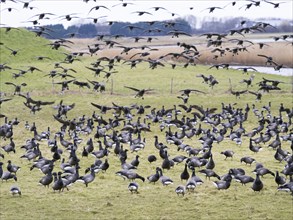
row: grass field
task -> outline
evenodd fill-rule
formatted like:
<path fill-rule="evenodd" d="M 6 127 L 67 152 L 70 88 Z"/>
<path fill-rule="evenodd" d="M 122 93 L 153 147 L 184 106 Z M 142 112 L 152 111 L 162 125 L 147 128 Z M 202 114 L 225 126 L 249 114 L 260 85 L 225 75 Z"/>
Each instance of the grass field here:
<path fill-rule="evenodd" d="M 22 93 L 30 92 L 32 99 L 47 101 L 54 101 L 56 106 L 62 99 L 65 104 L 76 104 L 75 108 L 68 113 L 68 119 L 78 118 L 83 115 L 89 119 L 94 112 L 105 119 L 113 118 L 112 109 L 103 115 L 90 102 L 111 107 L 115 103 L 122 106 L 139 105 L 151 105 L 142 116 L 142 120 L 154 108 L 159 111 L 163 105 L 166 109 L 175 107 L 183 112 L 177 118 L 194 117 L 178 106 L 182 101 L 177 98 L 183 89 L 199 89 L 207 94 L 191 94 L 188 103 L 210 108 L 217 108 L 216 113 L 221 113 L 221 103 L 234 105 L 234 108 L 245 108 L 247 103 L 251 108 L 253 104 L 266 118 L 267 112 L 261 108 L 271 103 L 271 115 L 277 117 L 280 104 L 284 103 L 285 107 L 292 109 L 292 78 L 255 72 L 255 78 L 249 90 L 256 91 L 263 77 L 284 82 L 279 85 L 281 90 L 263 94 L 262 102 L 257 102 L 252 94 L 242 94 L 239 99 L 229 93 L 230 78 L 233 90 L 246 90 L 246 85 L 238 82 L 249 77 L 251 73 L 247 75 L 238 70 L 212 69 L 208 70 L 208 66 L 198 65 L 173 69 L 168 65 L 151 70 L 145 62 L 132 69 L 126 65 L 116 63 L 114 74 L 107 80 L 102 72 L 100 77 L 95 77 L 91 71 L 84 67 L 97 60 L 97 56 L 80 57 L 80 61 L 76 61 L 72 64 L 62 64 L 62 66 L 75 69 L 77 73 L 71 73 L 78 81 L 95 80 L 106 84 L 106 92 L 98 93 L 86 88 L 79 89 L 76 85 L 69 84 L 70 89 L 62 94 L 60 85 L 52 85 L 52 79 L 45 75 L 54 69 L 54 63 L 64 59 L 64 54 L 46 47 L 41 51 L 36 49 L 49 42 L 38 38 L 29 41 L 35 36 L 23 31 L 23 39 L 26 44 L 15 44 L 18 40 L 13 37 L 16 31 L 6 34 L 1 31 L 1 43 L 22 48 L 15 57 L 9 55 L 9 51 L 1 49 L 1 64 L 6 63 L 14 69 L 26 66 L 36 66 L 44 72 L 25 73 L 24 77 L 13 79 L 11 74 L 14 70 L 1 71 L 0 91 L 5 93 L 4 98 L 12 98 L 12 100 L 1 104 L 1 113 L 7 116 L 9 121 L 17 117 L 20 123 L 13 128 L 16 153 L 7 154 L 1 149 L 5 159 L 0 158 L 5 172 L 8 159 L 22 168 L 17 173 L 17 183 L 12 180 L 0 182 L 0 219 L 168 219 L 291 219 L 293 214 L 292 206 L 293 202 L 292 197 L 289 193 L 279 192 L 273 176 L 267 175 L 262 178 L 264 189 L 260 192 L 254 192 L 251 188 L 251 183 L 244 186 L 233 180 L 228 190 L 218 190 L 213 184 L 216 178 L 206 179 L 196 168 L 196 173 L 205 182 L 196 188 L 194 193 L 188 193 L 184 196 L 177 196 L 175 190 L 178 185 L 185 185 L 185 181 L 180 181 L 180 175 L 184 168 L 184 163 L 181 163 L 163 173 L 174 181 L 174 185 L 164 186 L 159 182 L 153 184 L 136 180 L 139 185 L 139 194 L 131 194 L 127 188 L 129 182 L 114 174 L 121 169 L 119 160 L 110 148 L 108 159 L 111 167 L 105 172 L 96 174 L 95 180 L 87 187 L 78 181 L 61 193 L 53 192 L 52 183 L 47 189 L 37 183 L 45 175 L 36 169 L 29 170 L 34 162 L 19 158 L 26 152 L 20 147 L 33 137 L 33 133 L 25 129 L 24 125 L 27 120 L 30 125 L 35 122 L 39 133 L 51 128 L 51 139 L 60 129 L 61 124 L 52 117 L 58 113 L 51 105 L 42 107 L 41 111 L 32 114 L 28 108 L 24 106 L 24 98 L 13 94 L 15 88 L 4 83 L 11 82 L 16 84 L 27 83 L 27 86 L 22 88 Z M 255 154 L 248 149 L 249 137 L 242 137 L 242 145 L 238 146 L 228 138 L 218 144 L 214 143 L 212 152 L 216 164 L 214 171 L 220 175 L 226 174 L 230 168 L 243 168 L 247 175 L 256 176 L 252 172 L 255 168 L 255 163 L 250 166 L 239 162 L 243 156 L 250 156 L 273 172 L 283 170 L 285 162 L 279 162 L 274 159 L 275 150 L 268 148 L 268 143 L 262 144 L 263 150 Z M 166 143 L 165 130 L 160 132 L 160 123 L 151 123 L 151 132 L 142 132 L 142 137 L 147 139 L 145 149 L 135 153 L 128 152 L 128 163 L 139 154 L 140 164 L 135 172 L 145 177 L 155 173 L 155 168 L 162 165 L 162 161 L 154 144 L 154 135 L 158 135 L 159 141 L 167 145 L 170 158 L 180 155 L 188 156 L 186 151 L 177 151 L 177 146 Z M 94 156 L 82 157 L 81 153 L 88 139 L 94 136 L 98 124 L 95 122 L 93 131 L 90 135 L 78 134 L 84 140 L 78 145 L 77 155 L 80 160 L 80 176 L 95 160 Z M 260 124 L 251 109 L 247 120 L 243 125 L 247 133 Z M 197 74 L 212 75 L 220 82 L 213 89 L 196 76 Z M 138 88 L 152 88 L 152 92 L 145 94 L 144 99 L 134 98 L 135 92 L 123 87 L 130 86 Z M 39 142 L 43 157 L 52 159 L 52 153 L 45 140 Z M 198 136 L 191 139 L 184 138 L 184 143 L 196 148 L 202 147 Z M 23 196 L 12 196 L 9 191 L 12 185 L 19 185 Z M 235 151 L 234 159 L 226 159 L 220 152 L 228 149 Z M 150 165 L 146 157 L 154 153 L 159 159 Z M 62 158 L 68 159 L 69 154 L 57 139 L 59 148 L 63 150 Z M 36 61 L 34 56 L 50 56 L 51 61 Z M 289 142 L 282 141 L 282 149 L 291 152 Z M 201 124 L 204 129 L 213 128 L 204 122 L 197 122 L 195 129 Z M 60 161 L 55 161 L 54 172 L 60 171 Z M 1 139 L 1 146 L 7 145 L 10 141 Z M 133 108 L 134 122 L 139 117 Z M 172 131 L 180 133 L 180 129 L 171 126 Z M 120 132 L 123 126 L 122 121 L 120 126 L 114 129 Z M 53 82 L 61 82 L 61 78 L 55 78 Z M 98 150 L 97 138 L 93 145 Z M 283 114 L 284 121 L 288 122 L 288 117 Z M 65 139 L 71 141 L 70 137 L 66 134 Z M 292 132 L 292 124 L 288 133 Z M 112 134 L 112 129 L 106 132 Z M 130 145 L 124 144 L 125 149 Z M 0 125 L 4 124 L 3 118 Z"/>

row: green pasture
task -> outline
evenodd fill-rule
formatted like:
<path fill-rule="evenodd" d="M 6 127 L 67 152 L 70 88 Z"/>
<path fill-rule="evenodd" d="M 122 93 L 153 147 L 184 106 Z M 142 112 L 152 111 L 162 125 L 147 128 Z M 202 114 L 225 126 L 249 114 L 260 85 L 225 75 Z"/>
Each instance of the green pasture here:
<path fill-rule="evenodd" d="M 105 83 L 106 89 L 104 94 L 70 84 L 69 91 L 61 92 L 61 85 L 51 83 L 64 81 L 60 77 L 52 79 L 45 75 L 54 69 L 54 62 L 61 62 L 65 57 L 65 49 L 53 50 L 48 46 L 44 46 L 48 41 L 37 37 L 31 32 L 13 30 L 7 34 L 1 29 L 0 42 L 9 47 L 21 49 L 15 57 L 1 45 L 0 62 L 14 68 L 0 72 L 0 91 L 6 95 L 1 98 L 12 98 L 12 100 L 1 104 L 1 113 L 7 116 L 9 121 L 16 118 L 21 122 L 13 128 L 16 153 L 7 154 L 0 148 L 5 157 L 0 159 L 4 164 L 2 169 L 6 170 L 7 159 L 22 167 L 17 173 L 17 183 L 12 180 L 0 182 L 0 219 L 291 219 L 293 214 L 293 201 L 290 193 L 278 192 L 273 176 L 267 175 L 262 178 L 264 189 L 260 192 L 254 192 L 251 188 L 251 183 L 243 186 L 233 180 L 229 190 L 219 191 L 213 184 L 214 178 L 208 180 L 196 170 L 196 174 L 202 178 L 204 184 L 196 188 L 194 193 L 188 193 L 184 196 L 176 196 L 175 187 L 186 184 L 179 179 L 184 167 L 184 162 L 163 173 L 174 181 L 174 185 L 164 186 L 159 182 L 152 184 L 136 180 L 139 185 L 139 194 L 131 194 L 127 188 L 129 182 L 114 174 L 121 169 L 119 160 L 110 148 L 109 160 L 110 168 L 104 173 L 97 173 L 94 181 L 87 187 L 78 181 L 62 193 L 54 192 L 52 188 L 45 188 L 37 183 L 44 175 L 37 169 L 30 171 L 33 162 L 20 158 L 25 152 L 21 147 L 34 134 L 24 128 L 25 121 L 35 122 L 39 133 L 50 127 L 52 136 L 60 129 L 61 124 L 52 117 L 58 112 L 51 106 L 42 106 L 42 110 L 33 115 L 23 103 L 26 99 L 13 94 L 14 86 L 4 84 L 9 81 L 18 84 L 24 83 L 28 85 L 22 88 L 22 94 L 29 92 L 33 99 L 47 101 L 55 101 L 54 106 L 62 100 L 66 104 L 76 103 L 75 108 L 68 113 L 68 120 L 82 116 L 91 117 L 94 111 L 105 119 L 113 118 L 111 110 L 102 116 L 99 110 L 90 104 L 91 102 L 102 105 L 110 106 L 114 103 L 119 105 L 128 106 L 133 104 L 150 105 L 145 114 L 149 114 L 152 109 L 171 108 L 175 106 L 183 112 L 179 119 L 184 115 L 194 117 L 178 106 L 182 101 L 177 98 L 183 89 L 199 89 L 207 94 L 191 93 L 188 105 L 193 104 L 208 108 L 217 107 L 217 113 L 221 113 L 221 104 L 234 104 L 235 108 L 245 108 L 247 103 L 251 108 L 248 119 L 243 125 L 248 133 L 258 125 L 258 119 L 252 111 L 252 104 L 266 116 L 267 112 L 261 109 L 271 101 L 271 115 L 279 116 L 278 110 L 281 103 L 292 109 L 292 78 L 278 75 L 270 75 L 256 72 L 252 87 L 247 88 L 253 91 L 258 91 L 258 83 L 264 78 L 285 82 L 279 85 L 281 90 L 263 94 L 262 102 L 257 102 L 252 94 L 244 94 L 237 98 L 229 92 L 230 82 L 234 91 L 247 89 L 245 84 L 238 83 L 244 79 L 248 79 L 252 71 L 247 75 L 238 70 L 212 69 L 208 70 L 208 66 L 197 65 L 184 68 L 180 66 L 174 69 L 165 62 L 165 66 L 152 70 L 147 63 L 140 63 L 133 69 L 123 63 L 116 63 L 115 69 L 118 73 L 113 73 L 109 79 L 104 78 L 104 72 L 97 76 L 85 67 L 96 60 L 97 56 L 79 57 L 81 61 L 76 61 L 71 64 L 61 64 L 63 67 L 75 69 L 77 73 L 68 72 L 79 81 L 93 80 Z M 250 156 L 274 172 L 284 169 L 285 162 L 277 162 L 274 158 L 275 150 L 263 145 L 263 150 L 255 155 L 248 147 L 249 139 L 244 136 L 242 145 L 238 146 L 227 138 L 219 144 L 214 143 L 212 151 L 216 165 L 214 171 L 220 175 L 226 174 L 230 168 L 243 168 L 247 175 L 256 176 L 252 173 L 256 164 L 251 166 L 239 163 L 242 156 Z M 151 132 L 141 133 L 146 139 L 146 148 L 134 154 L 129 152 L 127 162 L 135 158 L 137 153 L 140 157 L 140 164 L 136 172 L 145 177 L 155 173 L 155 168 L 163 163 L 154 145 L 154 135 L 158 135 L 160 141 L 167 145 L 170 158 L 180 155 L 188 156 L 186 152 L 178 151 L 176 146 L 167 144 L 165 139 L 165 130 L 161 132 L 158 123 L 151 123 Z M 76 153 L 80 159 L 80 175 L 84 175 L 84 170 L 96 160 L 90 154 L 87 159 L 81 157 L 82 150 L 89 138 L 94 136 L 96 129 L 89 135 L 79 135 L 83 140 Z M 27 69 L 26 65 L 38 67 L 42 72 L 25 73 L 24 77 L 12 78 L 12 72 L 18 72 L 14 69 Z M 197 74 L 212 75 L 220 82 L 212 88 L 202 82 L 202 78 L 196 77 Z M 154 90 L 144 95 L 144 99 L 134 98 L 135 92 L 123 87 L 128 86 Z M 44 157 L 53 158 L 46 141 L 41 141 L 40 148 Z M 184 143 L 196 148 L 202 148 L 197 136 L 190 139 L 184 139 Z M 8 190 L 14 185 L 19 186 L 23 196 L 12 196 Z M 220 152 L 228 149 L 235 151 L 233 159 L 226 159 Z M 147 158 L 149 154 L 154 154 L 159 158 L 155 163 L 149 164 Z M 48 56 L 53 60 L 37 61 L 34 56 Z M 290 142 L 282 142 L 282 148 L 290 152 Z M 62 157 L 68 158 L 69 154 L 58 142 L 58 147 L 64 150 Z M 60 161 L 56 161 L 54 171 L 60 171 Z M 1 146 L 8 144 L 9 140 L 0 139 Z M 212 128 L 203 122 L 197 122 L 202 124 L 203 128 Z M 134 122 L 138 117 L 133 109 Z M 96 151 L 98 148 L 97 140 L 94 140 Z M 172 131 L 181 131 L 172 126 Z M 67 134 L 65 140 L 71 140 Z M 288 120 L 284 113 L 284 121 Z M 0 125 L 4 124 L 3 117 Z"/>

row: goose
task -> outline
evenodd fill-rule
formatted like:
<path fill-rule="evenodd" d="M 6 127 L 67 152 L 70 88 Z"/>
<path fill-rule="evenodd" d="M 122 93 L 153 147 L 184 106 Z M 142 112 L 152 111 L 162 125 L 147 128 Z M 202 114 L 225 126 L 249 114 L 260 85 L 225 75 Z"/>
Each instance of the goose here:
<path fill-rule="evenodd" d="M 270 174 L 275 177 L 275 174 L 271 171 L 268 169 L 264 167 L 259 167 L 261 168 L 256 168 L 253 172 L 257 174 L 258 175 L 263 176 L 267 174 Z"/>
<path fill-rule="evenodd" d="M 93 168 L 96 174 L 97 173 L 100 171 L 106 172 L 107 170 L 110 166 L 109 161 L 108 163 L 108 159 L 105 159 L 104 163 L 102 160 L 98 159 L 97 159 L 94 164 L 94 168 Z M 89 168 L 85 171 L 87 172 L 91 169 Z"/>
<path fill-rule="evenodd" d="M 68 191 L 67 185 L 68 186 L 69 186 L 74 183 L 79 179 L 79 171 L 80 167 L 78 165 L 74 167 L 75 169 L 74 173 L 67 175 L 63 177 L 62 178 L 62 182 L 63 180 L 64 187 L 66 187 Z M 66 174 L 66 171 L 65 172 Z"/>
<path fill-rule="evenodd" d="M 85 184 L 87 188 L 88 186 L 88 184 L 94 181 L 95 177 L 94 167 L 92 164 L 90 171 L 91 171 L 90 174 L 88 174 L 84 176 L 80 176 L 79 179 L 76 180 L 79 182 L 81 182 Z"/>
<path fill-rule="evenodd" d="M 279 192 L 280 191 L 286 191 L 291 192 L 292 196 L 293 194 L 293 178 L 291 174 L 289 182 L 286 183 L 282 185 L 277 188 Z"/>
<path fill-rule="evenodd" d="M 156 173 L 147 177 L 147 178 L 149 182 L 150 183 L 154 183 L 158 181 L 160 177 L 160 173 L 158 172 L 160 172 L 160 168 L 158 167 L 156 167 Z"/>
<path fill-rule="evenodd" d="M 219 190 L 225 190 L 229 188 L 232 180 L 232 177 L 229 173 L 226 180 L 227 181 L 213 181 L 213 183 L 217 188 Z"/>
<path fill-rule="evenodd" d="M 131 193 L 138 193 L 138 187 L 139 187 L 138 183 L 134 182 L 131 182 L 130 184 L 129 182 L 128 189 Z"/>
<path fill-rule="evenodd" d="M 175 156 L 172 160 L 173 160 L 173 162 L 177 163 L 177 165 L 187 159 L 187 157 L 182 155 L 177 155 L 179 156 Z"/>
<path fill-rule="evenodd" d="M 34 149 L 29 150 L 23 155 L 19 158 L 24 158 L 29 160 L 30 161 L 34 159 L 35 159 L 41 155 L 41 152 L 39 148 L 39 142 L 38 144 L 37 142 L 36 147 L 32 148 Z"/>
<path fill-rule="evenodd" d="M 136 167 L 138 167 L 138 166 L 140 162 L 138 158 L 139 158 L 139 154 L 138 156 L 137 154 L 134 160 L 132 160 L 130 164 Z"/>
<path fill-rule="evenodd" d="M 286 178 L 282 176 L 280 176 L 278 171 L 276 171 L 275 178 L 275 182 L 277 183 L 278 187 L 281 185 L 285 184 L 286 182 Z"/>
<path fill-rule="evenodd" d="M 213 171 L 214 170 L 207 169 L 203 169 L 198 171 L 203 174 L 210 179 L 210 177 L 215 177 L 220 180 L 220 176 Z"/>
<path fill-rule="evenodd" d="M 1 104 L 4 102 L 6 102 L 12 100 L 12 98 L 0 98 L 0 106 L 1 108 Z"/>
<path fill-rule="evenodd" d="M 262 147 L 260 146 L 256 146 L 252 144 L 252 139 L 250 138 L 249 148 L 252 152 L 256 153 L 262 150 Z"/>
<path fill-rule="evenodd" d="M 58 190 L 60 194 L 61 190 L 63 190 L 64 186 L 61 176 L 62 172 L 55 173 L 55 171 L 53 174 L 54 178 L 54 182 L 52 186 L 52 188 L 54 191 L 54 193 L 57 189 Z"/>
<path fill-rule="evenodd" d="M 188 181 L 187 180 L 189 179 L 190 175 L 188 172 L 187 167 L 187 163 L 185 163 L 185 167 L 183 171 L 180 176 L 181 181 L 184 180 Z"/>
<path fill-rule="evenodd" d="M 125 149 L 124 151 L 123 147 L 122 145 L 119 153 L 119 159 L 122 160 L 126 161 L 126 159 L 128 158 L 127 151 L 128 153 L 128 149 Z"/>
<path fill-rule="evenodd" d="M 277 161 L 281 162 L 286 158 L 284 156 L 277 151 L 276 151 L 274 155 L 274 157 Z"/>
<path fill-rule="evenodd" d="M 0 179 L 2 177 L 3 173 L 3 168 L 2 165 L 3 167 L 3 162 L 0 161 Z"/>
<path fill-rule="evenodd" d="M 250 182 L 254 182 L 255 179 L 253 177 L 245 175 L 237 175 L 233 178 L 238 182 L 239 182 L 243 185 L 245 185 L 245 184 Z"/>
<path fill-rule="evenodd" d="M 143 97 L 146 92 L 153 91 L 153 89 L 138 89 L 133 87 L 125 86 L 123 87 L 133 90 L 137 92 L 135 96 L 136 99 L 137 97 L 140 98 L 144 99 L 144 97 Z"/>
<path fill-rule="evenodd" d="M 93 142 L 92 138 L 91 138 L 87 141 L 86 146 L 85 148 L 86 152 L 90 153 L 93 152 L 94 148 Z"/>
<path fill-rule="evenodd" d="M 254 180 L 252 185 L 251 187 L 256 193 L 256 191 L 260 192 L 263 188 L 263 186 L 264 186 L 262 181 L 260 179 L 259 174 L 256 174 L 256 176 L 255 180 Z"/>
<path fill-rule="evenodd" d="M 240 160 L 241 164 L 243 161 L 245 164 L 249 164 L 251 166 L 252 163 L 257 161 L 255 159 L 248 156 L 244 156 L 246 157 L 242 157 Z"/>
<path fill-rule="evenodd" d="M 19 85 L 17 85 L 13 83 L 9 82 L 5 82 L 5 84 L 14 86 L 15 87 L 14 94 L 14 95 L 18 94 L 17 95 L 21 93 L 21 88 L 27 86 L 27 84 L 25 83 L 23 83 Z"/>
<path fill-rule="evenodd" d="M 193 192 L 194 192 L 195 187 L 196 189 L 197 184 L 195 178 L 192 176 L 187 182 L 185 187 L 186 189 L 187 190 Z"/>
<path fill-rule="evenodd" d="M 279 136 L 279 135 L 277 132 L 276 139 L 267 146 L 270 147 L 274 149 L 275 149 L 280 146 L 281 146 L 281 142 Z"/>
<path fill-rule="evenodd" d="M 136 182 L 132 182 L 128 184 L 128 190 L 132 193 L 138 193 L 138 184 Z"/>
<path fill-rule="evenodd" d="M 38 169 L 44 174 L 47 174 L 52 171 L 53 171 L 54 165 L 55 167 L 54 163 L 55 161 L 54 159 L 52 160 L 46 164 L 45 164 Z"/>
<path fill-rule="evenodd" d="M 185 192 L 185 186 L 181 185 L 180 185 L 175 189 L 175 193 L 176 192 L 178 196 L 180 195 L 184 196 Z"/>
<path fill-rule="evenodd" d="M 145 178 L 138 174 L 134 172 L 130 171 L 128 174 L 128 179 L 133 181 L 135 179 L 139 179 L 143 181 L 144 183 L 145 179 Z"/>
<path fill-rule="evenodd" d="M 168 177 L 163 175 L 163 172 L 161 168 L 159 168 L 160 176 L 159 180 L 160 180 L 163 185 L 163 186 L 167 186 L 168 185 L 173 184 L 173 180 Z"/>
<path fill-rule="evenodd" d="M 171 167 L 171 162 L 168 157 L 168 156 L 167 154 L 163 161 L 161 167 L 163 168 L 161 169 L 165 169 L 169 170 Z"/>
<path fill-rule="evenodd" d="M 16 175 L 16 172 L 21 168 L 19 166 L 15 165 L 12 164 L 11 160 L 8 160 L 7 170 L 12 173 L 15 173 Z"/>
<path fill-rule="evenodd" d="M 229 157 L 231 157 L 232 160 L 233 158 L 234 153 L 235 155 L 234 151 L 230 150 L 226 150 L 220 153 L 223 154 L 225 156 L 225 160 Z"/>
<path fill-rule="evenodd" d="M 104 157 L 108 155 L 109 153 L 108 149 L 106 148 L 102 148 L 101 141 L 98 141 L 99 145 L 100 146 L 98 151 L 95 151 L 91 152 L 92 155 L 99 159 Z"/>
<path fill-rule="evenodd" d="M 51 171 L 49 171 L 46 175 L 39 180 L 39 183 L 44 186 L 46 187 L 47 185 L 49 189 L 49 185 L 53 182 L 53 176 Z"/>
<path fill-rule="evenodd" d="M 148 162 L 151 163 L 155 162 L 157 159 L 155 155 L 149 155 L 148 158 Z"/>
<path fill-rule="evenodd" d="M 215 163 L 213 159 L 213 155 L 211 154 L 210 158 L 207 164 L 206 165 L 206 169 L 212 169 L 210 170 L 214 169 L 215 165 Z"/>
<path fill-rule="evenodd" d="M 144 183 L 145 179 L 145 178 L 140 175 L 136 173 L 131 170 L 123 170 L 116 172 L 116 175 L 120 176 L 124 179 L 128 179 L 132 181 L 135 179 L 139 179 L 143 181 Z"/>
<path fill-rule="evenodd" d="M 123 170 L 129 170 L 136 169 L 136 167 L 131 164 L 127 163 L 125 159 L 121 158 L 120 157 L 121 167 Z"/>
<path fill-rule="evenodd" d="M 10 192 L 13 196 L 17 194 L 18 194 L 20 197 L 22 193 L 21 192 L 20 188 L 16 186 L 12 186 L 10 189 Z"/>
<path fill-rule="evenodd" d="M 15 148 L 15 144 L 12 137 L 10 139 L 10 143 L 6 145 L 1 147 L 6 153 L 14 152 L 15 153 L 16 152 Z"/>
<path fill-rule="evenodd" d="M 3 172 L 1 177 L 2 181 L 5 180 L 6 181 L 10 179 L 15 179 L 13 180 L 17 181 L 17 179 L 16 175 L 8 171 L 4 171 L 6 172 Z"/>

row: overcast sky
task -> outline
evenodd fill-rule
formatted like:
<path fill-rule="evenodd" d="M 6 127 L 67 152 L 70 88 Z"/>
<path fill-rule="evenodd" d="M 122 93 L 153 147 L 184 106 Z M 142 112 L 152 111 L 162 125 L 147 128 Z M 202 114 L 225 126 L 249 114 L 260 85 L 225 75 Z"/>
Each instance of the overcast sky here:
<path fill-rule="evenodd" d="M 39 20 L 40 25 L 63 23 L 65 27 L 76 23 L 83 22 L 88 18 L 93 17 L 108 16 L 99 21 L 127 21 L 134 22 L 139 21 L 162 20 L 167 20 L 176 18 L 180 16 L 193 15 L 199 18 L 210 16 L 218 18 L 225 17 L 245 17 L 251 19 L 274 17 L 275 18 L 281 18 L 293 20 L 293 0 L 270 1 L 274 3 L 281 3 L 278 8 L 274 8 L 274 5 L 261 1 L 259 6 L 252 5 L 247 11 L 245 6 L 253 2 L 250 1 L 236 0 L 236 5 L 232 6 L 232 1 L 197 1 L 193 0 L 183 1 L 168 0 L 162 1 L 146 1 L 136 0 L 122 1 L 118 0 L 112 1 L 90 0 L 87 4 L 82 0 L 38 0 L 30 1 L 29 6 L 34 8 L 30 9 L 23 8 L 24 3 L 18 2 L 16 3 L 6 0 L 6 3 L 0 3 L 1 11 L 1 24 L 8 26 L 32 26 L 32 21 L 38 18 L 36 15 L 42 13 L 51 13 L 55 15 L 47 15 L 48 19 Z M 78 17 L 69 22 L 61 16 L 67 15 L 77 13 L 71 16 Z M 215 9 L 213 13 L 209 13 L 209 7 L 220 7 L 224 9 Z M 138 16 L 137 11 L 145 11 L 151 13 Z M 89 11 L 96 6 L 104 6 L 108 8 L 101 7 L 97 10 Z M 153 7 L 162 7 L 165 9 L 160 9 L 156 11 Z M 122 3 L 130 3 L 124 8 Z M 9 8 L 13 8 L 11 12 L 8 11 Z M 171 13 L 175 13 L 174 17 Z M 28 0 L 23 1 L 29 2 Z"/>

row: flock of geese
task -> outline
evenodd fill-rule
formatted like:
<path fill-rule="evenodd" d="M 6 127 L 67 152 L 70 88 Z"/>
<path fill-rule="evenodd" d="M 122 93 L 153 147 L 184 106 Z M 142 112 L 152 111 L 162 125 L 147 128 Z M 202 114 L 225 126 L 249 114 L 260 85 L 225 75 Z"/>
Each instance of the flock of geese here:
<path fill-rule="evenodd" d="M 222 108 L 206 108 L 189 102 L 189 97 L 194 93 L 207 93 L 196 89 L 184 89 L 180 91 L 179 101 L 171 108 L 146 105 L 119 105 L 113 102 L 111 106 L 90 102 L 94 110 L 92 115 L 81 115 L 70 120 L 66 113 L 76 110 L 78 103 L 60 103 L 54 106 L 55 102 L 42 101 L 30 94 L 22 92 L 23 87 L 29 86 L 29 80 L 25 83 L 3 82 L 13 88 L 13 95 L 24 98 L 24 104 L 35 115 L 45 106 L 53 106 L 55 110 L 54 120 L 60 124 L 60 128 L 51 129 L 49 124 L 47 131 L 41 131 L 36 122 L 29 122 L 22 118 L 9 119 L 9 115 L 0 115 L 5 119 L 0 128 L 1 147 L 0 176 L 2 180 L 0 187 L 7 182 L 23 180 L 17 178 L 20 168 L 17 164 L 27 160 L 32 172 L 41 172 L 43 176 L 35 182 L 60 192 L 81 181 L 87 188 L 95 184 L 98 173 L 104 172 L 106 177 L 113 174 L 107 172 L 108 168 L 114 165 L 113 161 L 118 161 L 120 165 L 116 169 L 115 174 L 130 181 L 127 185 L 130 193 L 139 193 L 139 185 L 146 181 L 154 184 L 158 183 L 165 186 L 181 181 L 182 184 L 175 187 L 175 192 L 180 195 L 196 191 L 200 184 L 207 184 L 211 181 L 218 190 L 227 190 L 234 181 L 250 187 L 254 191 L 262 191 L 266 186 L 266 181 L 271 178 L 275 179 L 276 189 L 293 192 L 293 146 L 292 123 L 293 112 L 292 103 L 282 103 L 276 115 L 270 110 L 274 102 L 257 109 L 256 104 L 243 106 L 222 103 Z M 106 90 L 105 84 L 94 80 L 78 81 L 74 75 L 74 63 L 83 55 L 97 56 L 97 61 L 84 68 L 98 76 L 102 73 L 108 78 L 115 74 L 115 65 L 130 65 L 131 69 L 141 62 L 148 62 L 150 69 L 159 69 L 168 65 L 162 61 L 167 57 L 175 61 L 171 67 L 175 68 L 179 59 L 183 60 L 185 67 L 195 65 L 201 54 L 195 46 L 182 42 L 177 44 L 184 49 L 182 53 L 168 53 L 157 59 L 148 58 L 153 48 L 145 46 L 146 51 L 138 52 L 129 59 L 124 59 L 124 55 L 134 48 L 117 44 L 113 39 L 120 36 L 102 36 L 98 37 L 105 46 L 104 50 L 112 47 L 121 48 L 121 53 L 114 57 L 99 57 L 95 54 L 100 50 L 100 43 L 89 45 L 87 52 L 66 53 L 64 60 L 54 64 L 56 68 L 45 75 L 50 78 L 61 77 L 64 81 L 54 83 L 60 85 L 62 92 L 68 90 L 70 82 L 81 88 L 86 88 L 101 92 Z M 235 40 L 237 47 L 222 49 L 221 45 L 226 36 L 236 34 L 243 36 L 248 32 L 265 31 L 270 24 L 258 23 L 250 27 L 242 26 L 225 34 L 210 33 L 204 34 L 207 39 L 207 46 L 212 47 L 217 56 L 224 56 L 228 53 L 238 54 L 244 52 L 252 42 Z M 240 82 L 248 85 L 246 90 L 236 91 L 229 87 L 229 92 L 238 98 L 246 92 L 255 95 L 257 101 L 261 101 L 262 95 L 280 89 L 283 82 L 266 78 L 257 83 L 259 87 L 257 91 L 249 91 L 255 75 Z M 240 161 L 235 161 L 235 167 L 216 172 L 217 162 L 214 157 L 217 146 L 229 141 L 239 147 L 222 151 L 223 160 L 232 160 L 238 148 L 248 148 L 252 154 L 242 156 Z M 231 2 L 226 7 L 208 7 L 209 13 L 246 2 L 239 7 L 247 9 L 267 3 L 278 9 L 281 2 L 247 0 Z M 29 66 L 26 70 L 13 68 L 14 63 L 0 63 L 0 74 L 5 74 L 10 71 L 19 70 L 12 77 L 16 79 L 30 72 L 44 72 L 39 67 Z M 280 170 L 271 170 L 252 157 L 257 154 L 262 154 L 261 150 L 270 151 L 272 156 L 266 160 L 274 160 L 280 164 Z M 45 27 L 37 25 L 45 18 L 49 19 L 54 13 L 42 13 L 34 15 L 36 27 L 34 31 L 38 37 L 45 35 L 49 30 Z M 153 173 L 145 174 L 141 168 L 141 155 L 145 148 L 152 149 L 152 153 L 146 157 L 149 164 L 156 164 Z M 14 8 L 4 8 L 5 3 L 23 4 L 23 10 L 36 10 L 33 5 L 35 1 L 1 0 L 1 8 L 12 13 Z M 214 88 L 219 83 L 214 75 L 197 74 L 197 78 L 202 78 L 203 82 Z M 17 146 L 13 140 L 21 138 L 14 135 L 16 129 L 29 130 L 29 137 L 22 138 L 23 142 L 22 146 Z M 176 22 L 167 20 L 164 24 L 170 27 L 170 36 L 177 37 L 188 34 L 174 28 Z M 54 50 L 67 46 L 73 42 L 67 39 L 58 39 L 48 45 Z M 275 62 L 273 57 L 263 54 L 257 54 L 264 59 L 264 65 L 273 66 L 278 70 L 284 66 Z M 136 93 L 134 97 L 144 99 L 144 95 L 153 90 L 124 86 Z M 1 50 L 11 50 L 11 56 L 21 56 L 21 51 L 1 41 Z M 182 173 L 177 177 L 170 177 L 175 166 L 182 166 Z M 127 7 L 140 2 L 128 2 L 120 1 L 114 7 Z M 11 188 L 12 195 L 22 195 L 21 189 L 14 184 Z M 89 13 L 102 9 L 110 11 L 107 6 L 99 5 L 91 8 Z M 209 69 L 229 68 L 230 64 L 214 64 Z M 251 129 L 245 127 L 247 120 L 256 122 L 255 127 Z M 238 70 L 245 73 L 256 70 L 251 67 L 243 67 Z M 138 16 L 151 15 L 149 11 L 134 11 Z M 1 97 L 0 103 L 13 102 L 13 98 Z M 18 29 L 8 26 L 3 26 L 7 34 Z M 68 21 L 75 18 L 74 14 L 59 17 Z M 35 59 L 50 62 L 51 57 L 39 56 Z M 21 155 L 19 161 L 11 161 L 11 154 Z M 236 168 L 242 162 L 247 164 L 247 169 Z M 146 134 L 154 132 L 154 138 L 146 140 Z M 293 35 L 281 35 L 281 39 L 291 39 Z M 84 160 L 91 164 L 87 167 L 80 166 Z M 153 7 L 154 11 L 167 10 L 161 7 Z M 70 64 L 72 68 L 65 68 L 62 63 Z M 200 146 L 196 147 L 190 142 L 199 142 Z M 283 145 L 290 146 L 291 150 L 284 150 Z M 253 176 L 249 171 L 254 162 Z M 243 144 L 245 139 L 249 140 L 248 147 Z M 83 0 L 84 4 L 97 1 Z M 273 176 L 264 180 L 263 175 Z M 130 30 L 138 27 L 128 26 Z M 1 91 L 2 95 L 9 91 Z M 174 149 L 179 153 L 174 155 Z M 55 165 L 60 161 L 60 166 Z"/>

